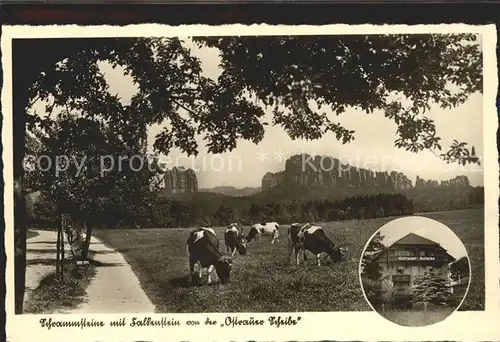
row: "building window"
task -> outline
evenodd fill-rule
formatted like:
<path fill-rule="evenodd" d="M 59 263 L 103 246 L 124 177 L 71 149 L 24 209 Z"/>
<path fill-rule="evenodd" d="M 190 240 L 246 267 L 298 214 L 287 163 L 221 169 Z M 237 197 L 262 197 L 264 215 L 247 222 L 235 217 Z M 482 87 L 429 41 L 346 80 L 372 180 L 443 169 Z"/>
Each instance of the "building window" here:
<path fill-rule="evenodd" d="M 425 250 L 424 252 L 423 250 L 419 252 L 419 255 L 422 257 L 424 257 L 426 253 L 425 254 Z"/>
<path fill-rule="evenodd" d="M 417 266 L 412 266 L 411 270 L 411 274 L 414 275 L 418 275 L 419 273 L 419 267 Z"/>
<path fill-rule="evenodd" d="M 407 250 L 397 250 L 396 252 L 395 250 L 396 256 L 412 256 L 413 253 L 411 251 Z"/>

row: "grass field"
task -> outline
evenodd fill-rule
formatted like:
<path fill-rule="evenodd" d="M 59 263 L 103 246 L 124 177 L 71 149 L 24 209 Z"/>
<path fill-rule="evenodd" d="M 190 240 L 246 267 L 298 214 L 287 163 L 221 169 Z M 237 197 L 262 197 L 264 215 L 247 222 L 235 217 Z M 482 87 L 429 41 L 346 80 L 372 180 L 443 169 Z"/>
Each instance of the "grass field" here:
<path fill-rule="evenodd" d="M 426 326 L 440 322 L 447 318 L 451 314 L 452 314 L 455 308 L 442 308 L 438 309 L 430 309 L 426 311 L 390 311 L 379 313 L 384 317 L 389 320 L 397 324 L 405 326 L 411 326 L 415 327 L 420 326 Z"/>
<path fill-rule="evenodd" d="M 366 311 L 370 309 L 363 296 L 359 282 L 358 271 L 359 258 L 365 243 L 376 230 L 394 218 L 330 222 L 321 224 L 331 239 L 338 245 L 349 245 L 351 259 L 341 263 L 333 264 L 328 260 L 320 267 L 314 266 L 314 258 L 310 259 L 307 267 L 288 266 L 286 232 L 286 225 L 280 228 L 280 243 L 271 246 L 265 238 L 260 244 L 253 242 L 248 245 L 248 256 L 236 256 L 230 284 L 222 286 L 218 285 L 190 287 L 186 281 L 189 272 L 185 245 L 190 229 L 160 229 L 96 230 L 95 235 L 107 245 L 121 252 L 131 265 L 147 295 L 156 306 L 158 312 L 260 312 L 331 311 Z M 461 310 L 484 310 L 484 217 L 482 209 L 467 210 L 433 213 L 421 215 L 437 220 L 451 228 L 464 243 L 471 259 L 472 275 L 472 284 Z M 223 227 L 215 228 L 221 243 L 221 250 L 226 251 L 223 239 Z"/>

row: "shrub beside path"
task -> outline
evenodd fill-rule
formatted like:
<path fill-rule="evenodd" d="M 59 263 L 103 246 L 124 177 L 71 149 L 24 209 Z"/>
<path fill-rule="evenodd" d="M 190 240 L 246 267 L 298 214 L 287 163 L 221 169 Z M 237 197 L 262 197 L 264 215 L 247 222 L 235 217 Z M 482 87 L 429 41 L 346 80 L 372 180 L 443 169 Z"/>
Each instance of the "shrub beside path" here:
<path fill-rule="evenodd" d="M 120 253 L 104 245 L 99 239 L 92 236 L 89 255 L 96 267 L 96 274 L 87 289 L 87 293 L 83 303 L 75 309 L 60 311 L 60 313 L 75 314 L 100 313 L 155 313 L 155 307 L 141 288 L 139 281 L 132 269 Z M 27 286 L 35 288 L 42 278 L 49 273 L 54 271 L 54 266 L 50 266 L 40 267 L 40 264 L 27 266 L 26 280 Z M 52 231 L 37 231 L 40 235 L 28 240 L 28 259 L 33 258 L 39 258 L 33 255 L 29 248 L 34 249 L 40 249 L 39 245 L 32 242 L 41 241 L 47 242 L 52 241 L 52 258 L 55 260 L 56 232 Z M 67 252 L 68 257 L 71 257 L 71 252 Z M 31 247 L 32 244 L 38 247 Z"/>

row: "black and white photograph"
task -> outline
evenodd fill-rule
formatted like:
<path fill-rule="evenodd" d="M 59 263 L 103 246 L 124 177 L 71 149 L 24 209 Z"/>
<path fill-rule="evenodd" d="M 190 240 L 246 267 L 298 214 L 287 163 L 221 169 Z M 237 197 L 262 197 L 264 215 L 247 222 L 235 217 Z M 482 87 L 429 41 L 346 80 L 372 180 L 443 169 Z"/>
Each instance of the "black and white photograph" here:
<path fill-rule="evenodd" d="M 486 300 L 485 283 L 486 238 L 498 231 L 485 232 L 485 224 L 496 214 L 485 211 L 485 183 L 498 187 L 498 177 L 486 172 L 486 165 L 497 158 L 485 145 L 487 134 L 492 144 L 496 121 L 492 83 L 485 78 L 495 74 L 494 28 L 475 26 L 402 28 L 314 29 L 285 30 L 286 26 L 171 28 L 155 25 L 139 28 L 72 27 L 75 37 L 47 26 L 17 35 L 14 27 L 2 34 L 3 68 L 7 71 L 2 92 L 4 164 L 13 166 L 4 172 L 7 197 L 15 199 L 4 208 L 12 231 L 6 233 L 12 279 L 9 299 L 20 323 L 23 316 L 68 319 L 75 315 L 148 315 L 146 326 L 180 313 L 203 314 L 197 324 L 203 325 L 211 312 L 229 316 L 216 326 L 245 324 L 251 315 L 273 313 L 292 323 L 291 314 L 304 313 L 301 324 L 328 324 L 328 315 L 313 321 L 307 314 L 359 312 L 374 320 L 395 310 L 433 313 L 440 304 L 426 298 L 414 303 L 412 297 L 400 304 L 385 298 L 397 285 L 393 278 L 381 285 L 392 288 L 380 295 L 380 277 L 371 280 L 379 297 L 374 305 L 360 276 L 368 242 L 378 230 L 383 251 L 398 239 L 425 241 L 440 246 L 446 267 L 465 258 L 467 263 L 449 279 L 449 296 L 459 312 L 484 313 Z M 440 222 L 455 238 L 454 242 L 438 235 L 424 222 Z M 413 266 L 402 262 L 402 277 L 413 276 Z M 397 221 L 401 228 L 385 232 L 379 228 Z M 389 278 L 400 276 L 400 265 L 391 265 Z"/>
<path fill-rule="evenodd" d="M 440 322 L 457 310 L 465 297 L 472 277 L 468 255 L 465 246 L 450 228 L 435 220 L 419 216 L 413 216 L 393 220 L 382 227 L 371 237 L 364 250 L 360 265 L 360 277 L 364 293 L 371 306 L 384 317 L 395 323 L 406 326 L 424 326 Z"/>

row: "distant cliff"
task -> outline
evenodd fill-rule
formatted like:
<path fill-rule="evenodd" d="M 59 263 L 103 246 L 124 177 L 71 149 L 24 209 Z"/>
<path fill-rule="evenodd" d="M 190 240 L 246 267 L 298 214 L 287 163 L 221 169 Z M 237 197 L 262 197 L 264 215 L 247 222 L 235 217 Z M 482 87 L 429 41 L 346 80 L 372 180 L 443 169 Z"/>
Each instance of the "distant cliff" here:
<path fill-rule="evenodd" d="M 285 171 L 282 171 L 277 173 L 273 173 L 269 172 L 264 175 L 262 179 L 261 186 L 262 191 L 266 191 L 271 189 L 275 187 L 280 184 L 284 183 L 285 175 Z"/>
<path fill-rule="evenodd" d="M 405 175 L 394 171 L 390 172 L 378 172 L 362 168 L 357 168 L 341 163 L 339 159 L 327 156 L 312 156 L 305 154 L 303 155 L 294 155 L 287 160 L 285 166 L 285 170 L 277 173 L 266 173 L 262 179 L 262 190 L 267 191 L 279 185 L 290 186 L 319 186 L 329 188 L 371 188 L 393 190 L 406 190 L 415 188 L 418 189 L 438 187 L 469 187 L 470 183 L 466 176 L 459 176 L 448 181 L 439 182 L 430 180 L 426 181 L 418 177 L 414 188 L 411 180 Z"/>
<path fill-rule="evenodd" d="M 262 188 L 256 187 L 252 187 L 238 188 L 231 186 L 215 186 L 217 187 L 199 189 L 200 192 L 204 192 L 217 193 L 222 194 L 228 196 L 237 197 L 250 196 L 260 192 Z"/>
<path fill-rule="evenodd" d="M 188 169 L 181 167 L 176 167 L 165 171 L 164 178 L 165 190 L 167 194 L 186 193 L 186 192 L 191 193 L 198 192 L 198 181 L 195 173 L 192 169 Z"/>
<path fill-rule="evenodd" d="M 435 180 L 425 180 L 417 176 L 415 186 L 416 189 L 432 188 L 443 187 L 458 187 L 456 188 L 465 187 L 469 187 L 470 183 L 468 177 L 464 176 L 458 176 L 454 178 L 447 181 L 443 181 L 439 182 Z"/>

